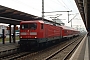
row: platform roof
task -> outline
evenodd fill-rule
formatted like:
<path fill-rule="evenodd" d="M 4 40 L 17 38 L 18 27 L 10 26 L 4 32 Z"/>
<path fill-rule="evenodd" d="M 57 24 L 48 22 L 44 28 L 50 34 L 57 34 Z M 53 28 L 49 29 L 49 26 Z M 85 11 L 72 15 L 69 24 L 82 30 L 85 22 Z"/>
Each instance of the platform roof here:
<path fill-rule="evenodd" d="M 31 20 L 43 20 L 41 19 L 43 18 L 41 17 L 40 17 L 30 14 L 24 12 L 18 11 L 17 10 L 6 7 L 0 5 L 0 23 L 3 23 L 15 25 L 19 25 L 21 21 L 25 21 L 26 19 L 26 21 Z M 45 19 L 43 19 L 44 20 L 49 22 L 56 23 L 52 21 Z M 57 23 L 58 24 L 59 24 L 61 23 Z"/>
<path fill-rule="evenodd" d="M 76 4 L 78 8 L 82 18 L 88 32 L 89 30 L 90 32 L 90 0 L 75 0 Z"/>
<path fill-rule="evenodd" d="M 13 24 L 19 25 L 17 24 L 21 23 L 19 22 L 23 20 L 28 20 L 38 18 L 38 16 L 37 16 L 23 12 L 17 11 L 17 10 L 6 7 L 0 5 L 0 23 Z"/>

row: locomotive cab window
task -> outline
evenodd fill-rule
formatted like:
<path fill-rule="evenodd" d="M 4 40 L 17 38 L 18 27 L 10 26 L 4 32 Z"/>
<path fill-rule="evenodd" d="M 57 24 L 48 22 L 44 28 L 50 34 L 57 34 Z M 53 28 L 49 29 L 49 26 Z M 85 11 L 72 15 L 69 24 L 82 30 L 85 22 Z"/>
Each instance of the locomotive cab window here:
<path fill-rule="evenodd" d="M 29 26 L 30 29 L 37 29 L 37 24 L 35 23 L 30 23 Z"/>
<path fill-rule="evenodd" d="M 33 30 L 37 29 L 37 24 L 35 23 L 29 23 L 27 24 L 22 24 L 20 28 L 23 29 L 35 29 Z"/>
<path fill-rule="evenodd" d="M 28 29 L 28 24 L 22 24 L 20 28 L 23 29 Z"/>

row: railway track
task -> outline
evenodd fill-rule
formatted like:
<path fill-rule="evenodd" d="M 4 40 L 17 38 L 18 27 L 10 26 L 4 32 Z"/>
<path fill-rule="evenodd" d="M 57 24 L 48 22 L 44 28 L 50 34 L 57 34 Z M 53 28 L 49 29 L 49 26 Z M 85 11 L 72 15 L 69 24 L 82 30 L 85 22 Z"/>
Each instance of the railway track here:
<path fill-rule="evenodd" d="M 1 60 L 13 60 L 21 57 L 27 55 L 31 53 L 29 52 L 21 52 L 17 53 L 14 53 L 16 54 L 9 55 L 5 57 L 1 58 Z"/>
<path fill-rule="evenodd" d="M 17 60 L 53 60 L 53 59 L 56 59 L 57 54 L 59 54 L 60 53 L 62 55 L 63 54 L 63 56 L 60 57 L 59 55 L 60 59 L 57 59 L 57 60 L 64 60 L 67 59 L 70 56 L 71 53 L 75 48 L 69 49 L 69 48 L 78 46 L 78 45 L 80 43 L 83 37 L 85 37 L 83 36 L 83 37 L 82 36 L 72 39 L 66 42 L 66 41 L 60 44 L 48 48 L 31 54 L 28 54 L 28 55 L 22 57 L 17 59 Z M 64 53 L 61 53 L 61 52 L 63 52 L 65 49 L 68 49 L 68 50 L 65 51 Z M 77 42 L 78 44 L 76 44 Z M 80 39 L 78 40 L 78 39 Z M 69 51 L 69 50 L 71 50 Z M 81 38 L 82 37 L 82 38 Z M 74 43 L 75 43 L 75 44 Z M 67 48 L 68 47 L 68 48 Z M 73 50 L 72 50 L 73 49 Z M 54 53 L 53 53 L 54 52 Z M 66 53 L 67 52 L 67 53 Z"/>
<path fill-rule="evenodd" d="M 55 60 L 53 59 L 58 60 L 69 60 L 69 57 L 79 44 L 82 40 L 83 38 L 83 37 L 79 39 L 77 38 L 78 39 L 74 39 L 76 40 L 72 42 L 60 49 L 49 56 L 44 59 L 45 60 Z M 72 46 L 73 46 L 73 47 L 72 48 Z"/>
<path fill-rule="evenodd" d="M 75 43 L 75 42 L 77 43 L 76 40 L 78 40 L 79 42 L 77 45 L 80 43 L 81 40 L 78 40 L 80 38 L 80 39 L 83 39 L 81 38 L 82 36 L 78 37 L 68 41 L 63 42 L 59 44 L 45 49 L 40 51 L 37 51 L 37 52 L 19 52 L 14 54 L 3 57 L 0 57 L 1 58 L 1 60 L 5 60 L 6 59 L 6 60 L 14 60 L 15 59 L 15 60 L 35 60 L 36 59 L 36 60 L 52 60 L 52 59 L 55 59 L 57 54 L 58 55 L 59 53 L 64 54 L 64 53 L 61 53 L 61 51 L 64 51 L 66 49 L 66 47 L 70 46 L 70 45 L 74 45 L 73 43 Z M 67 54 L 65 54 L 65 56 L 61 59 L 60 60 L 64 59 L 64 60 L 67 59 L 67 58 L 71 53 L 74 49 L 72 51 L 70 51 Z M 70 43 L 70 44 L 69 44 Z M 67 45 L 68 44 L 68 45 Z M 67 46 L 66 45 L 67 45 Z M 69 48 L 68 49 L 69 49 Z M 54 52 L 54 53 L 53 53 Z M 61 58 L 61 57 L 60 58 Z"/>
<path fill-rule="evenodd" d="M 11 55 L 17 53 L 17 52 L 19 48 L 15 48 L 13 49 L 2 51 L 0 53 L 0 59 L 9 55 Z"/>

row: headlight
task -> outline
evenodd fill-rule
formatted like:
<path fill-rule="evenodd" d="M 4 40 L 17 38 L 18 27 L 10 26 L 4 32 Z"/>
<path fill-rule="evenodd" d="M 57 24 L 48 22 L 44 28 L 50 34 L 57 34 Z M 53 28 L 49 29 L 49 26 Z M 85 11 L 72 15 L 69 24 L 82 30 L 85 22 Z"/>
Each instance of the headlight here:
<path fill-rule="evenodd" d="M 19 37 L 22 38 L 22 37 L 23 36 Z"/>
<path fill-rule="evenodd" d="M 37 38 L 36 36 L 35 38 Z"/>

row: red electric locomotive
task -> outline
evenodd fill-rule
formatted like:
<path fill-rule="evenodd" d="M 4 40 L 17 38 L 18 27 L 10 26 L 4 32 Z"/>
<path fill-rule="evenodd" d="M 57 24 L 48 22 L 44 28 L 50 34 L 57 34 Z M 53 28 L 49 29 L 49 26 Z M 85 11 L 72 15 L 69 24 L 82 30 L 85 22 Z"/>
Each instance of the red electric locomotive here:
<path fill-rule="evenodd" d="M 58 26 L 53 25 L 53 22 L 42 21 L 40 20 L 36 20 L 34 21 L 22 21 L 20 24 L 20 41 L 19 42 L 20 46 L 26 46 L 24 47 L 29 46 L 30 47 L 37 46 L 43 44 L 47 44 L 47 42 L 56 41 L 56 39 L 61 39 L 62 35 L 61 37 L 61 28 L 59 24 L 55 24 L 58 25 Z M 45 22 L 46 22 L 46 23 L 45 24 Z"/>

